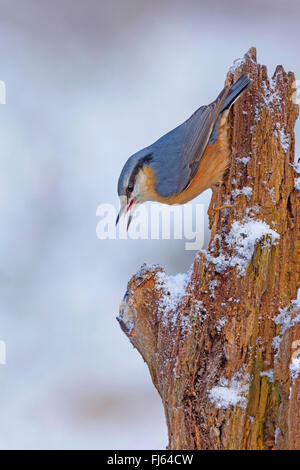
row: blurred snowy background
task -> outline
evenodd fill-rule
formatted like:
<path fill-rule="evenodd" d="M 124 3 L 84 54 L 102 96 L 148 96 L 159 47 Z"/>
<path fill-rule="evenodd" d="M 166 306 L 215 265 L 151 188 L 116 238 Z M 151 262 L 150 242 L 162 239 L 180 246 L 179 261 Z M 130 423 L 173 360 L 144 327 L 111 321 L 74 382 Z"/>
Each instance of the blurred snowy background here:
<path fill-rule="evenodd" d="M 258 48 L 258 61 L 267 64 L 270 74 L 279 62 L 300 76 L 299 50 L 300 38 L 299 20 L 300 6 L 298 0 L 241 2 L 237 0 L 186 1 L 96 0 L 22 0 L 0 0 L 1 43 L 0 77 L 7 85 L 7 104 L 0 106 L 1 155 L 0 162 L 1 227 L 0 250 L 0 337 L 7 345 L 7 365 L 0 365 L 0 448 L 79 448 L 136 449 L 166 448 L 167 438 L 163 410 L 144 363 L 120 330 L 115 318 L 129 278 L 143 262 L 164 264 L 168 273 L 185 272 L 191 264 L 195 253 L 184 251 L 184 241 L 101 241 L 96 238 L 96 207 L 103 202 L 117 204 L 116 185 L 121 167 L 130 154 L 149 144 L 187 118 L 198 106 L 213 100 L 221 90 L 229 65 L 254 45 Z M 207 192 L 198 199 L 207 205 L 210 197 Z"/>

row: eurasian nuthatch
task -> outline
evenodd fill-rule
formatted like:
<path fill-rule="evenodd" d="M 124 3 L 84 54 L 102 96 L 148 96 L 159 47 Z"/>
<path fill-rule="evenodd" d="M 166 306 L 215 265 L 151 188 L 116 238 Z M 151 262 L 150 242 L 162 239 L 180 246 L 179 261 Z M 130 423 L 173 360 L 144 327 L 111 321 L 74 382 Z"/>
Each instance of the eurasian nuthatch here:
<path fill-rule="evenodd" d="M 221 182 L 225 170 L 228 164 L 230 154 L 227 141 L 227 118 L 230 106 L 252 82 L 247 73 L 243 75 L 230 87 L 226 85 L 215 101 L 208 105 L 200 107 L 188 120 L 163 136 L 154 143 L 131 156 L 124 165 L 118 181 L 118 191 L 121 207 L 116 222 L 116 224 L 124 211 L 129 214 L 127 230 L 131 221 L 134 209 L 140 204 L 146 201 L 156 201 L 168 204 L 183 204 L 191 200 L 207 189 Z"/>

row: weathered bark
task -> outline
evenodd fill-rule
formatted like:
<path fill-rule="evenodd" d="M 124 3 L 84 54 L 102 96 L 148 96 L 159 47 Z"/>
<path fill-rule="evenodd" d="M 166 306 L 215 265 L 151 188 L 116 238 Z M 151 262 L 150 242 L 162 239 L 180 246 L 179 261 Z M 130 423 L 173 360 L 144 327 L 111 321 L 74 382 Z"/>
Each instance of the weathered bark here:
<path fill-rule="evenodd" d="M 295 76 L 278 65 L 272 80 L 268 79 L 266 67 L 256 63 L 256 52 L 253 47 L 228 73 L 227 82 L 232 84 L 242 72 L 248 72 L 255 82 L 234 105 L 230 113 L 228 135 L 231 151 L 231 162 L 222 184 L 212 197 L 209 210 L 211 237 L 209 248 L 196 256 L 183 298 L 172 306 L 173 293 L 168 288 L 162 268 L 145 266 L 129 281 L 128 288 L 120 308 L 119 321 L 123 330 L 147 363 L 154 384 L 162 398 L 168 429 L 170 449 L 300 449 L 300 428 L 299 377 L 290 370 L 291 361 L 300 355 L 300 312 L 295 302 L 300 281 L 300 197 L 294 186 L 294 126 L 299 107 L 293 102 Z M 251 236 L 257 227 L 259 232 L 255 243 L 251 244 Z M 225 204 L 233 207 L 214 210 Z"/>

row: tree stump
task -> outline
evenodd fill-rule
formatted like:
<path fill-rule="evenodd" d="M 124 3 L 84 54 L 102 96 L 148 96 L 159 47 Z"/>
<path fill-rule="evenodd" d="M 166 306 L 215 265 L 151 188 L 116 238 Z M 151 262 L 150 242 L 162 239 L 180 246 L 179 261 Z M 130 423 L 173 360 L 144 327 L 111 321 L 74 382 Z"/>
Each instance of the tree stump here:
<path fill-rule="evenodd" d="M 220 186 L 213 194 L 209 209 L 211 236 L 208 250 L 199 252 L 188 275 L 167 276 L 160 266 L 143 266 L 129 282 L 127 291 L 121 304 L 118 320 L 123 330 L 148 365 L 153 383 L 162 399 L 167 423 L 170 449 L 300 449 L 300 310 L 296 301 L 300 278 L 300 194 L 295 187 L 294 144 L 294 125 L 299 112 L 295 101 L 295 78 L 293 72 L 286 73 L 281 65 L 277 67 L 272 79 L 268 79 L 266 67 L 256 63 L 256 49 L 252 48 L 230 68 L 226 82 L 231 85 L 243 72 L 248 72 L 254 83 L 232 107 L 229 117 L 228 136 L 231 152 L 231 162 Z M 214 208 L 230 205 L 219 210 Z"/>

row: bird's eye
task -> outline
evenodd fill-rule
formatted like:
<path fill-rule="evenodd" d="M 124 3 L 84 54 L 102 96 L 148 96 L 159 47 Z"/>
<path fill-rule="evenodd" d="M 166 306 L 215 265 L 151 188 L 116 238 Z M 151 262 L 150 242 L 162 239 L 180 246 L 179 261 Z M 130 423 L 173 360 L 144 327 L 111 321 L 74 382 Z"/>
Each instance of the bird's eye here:
<path fill-rule="evenodd" d="M 132 192 L 133 190 L 133 185 L 131 184 L 129 184 L 127 189 L 128 189 L 129 192 Z"/>

